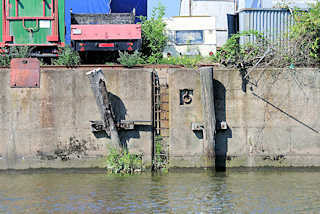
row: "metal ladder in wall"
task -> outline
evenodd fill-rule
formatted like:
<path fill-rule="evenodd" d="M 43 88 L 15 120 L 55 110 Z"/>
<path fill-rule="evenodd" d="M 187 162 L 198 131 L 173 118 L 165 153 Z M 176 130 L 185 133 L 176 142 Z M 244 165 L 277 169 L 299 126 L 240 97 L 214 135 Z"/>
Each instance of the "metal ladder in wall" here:
<path fill-rule="evenodd" d="M 168 164 L 169 158 L 169 128 L 170 130 L 169 121 L 169 90 L 168 81 L 166 76 L 158 76 L 158 73 L 154 71 L 153 74 L 153 96 L 154 128 L 154 132 L 155 137 L 154 144 L 155 145 L 154 150 L 154 156 L 155 164 L 155 168 L 161 168 L 161 166 L 157 165 L 157 162 L 163 166 Z"/>

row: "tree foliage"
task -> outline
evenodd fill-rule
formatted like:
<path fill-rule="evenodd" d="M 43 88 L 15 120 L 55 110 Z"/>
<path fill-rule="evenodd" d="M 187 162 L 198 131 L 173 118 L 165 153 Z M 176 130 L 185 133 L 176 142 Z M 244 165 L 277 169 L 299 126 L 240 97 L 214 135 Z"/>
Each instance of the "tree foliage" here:
<path fill-rule="evenodd" d="M 159 3 L 158 7 L 154 8 L 151 15 L 148 19 L 142 16 L 140 17 L 141 21 L 142 37 L 142 50 L 141 48 L 142 56 L 146 59 L 146 63 L 154 64 L 158 63 L 162 58 L 163 51 L 167 43 L 168 39 L 166 35 L 165 30 L 166 25 L 163 19 L 165 12 L 165 7 Z"/>
<path fill-rule="evenodd" d="M 261 34 L 256 31 L 246 31 L 236 34 L 234 34 L 231 38 L 227 40 L 226 44 L 222 46 L 220 50 L 216 52 L 216 54 L 212 56 L 212 60 L 226 66 L 238 67 L 249 66 L 253 65 L 260 59 L 260 55 L 264 53 L 268 48 L 266 39 Z M 241 45 L 239 39 L 242 38 L 244 42 Z M 254 40 L 254 43 L 250 42 Z"/>
<path fill-rule="evenodd" d="M 308 11 L 294 10 L 293 15 L 295 22 L 296 23 L 292 26 L 290 35 L 292 40 L 299 44 L 298 48 L 303 49 L 307 51 L 309 56 L 316 60 L 318 62 L 320 62 L 320 2 L 317 1 L 316 3 L 311 5 L 310 9 Z"/>

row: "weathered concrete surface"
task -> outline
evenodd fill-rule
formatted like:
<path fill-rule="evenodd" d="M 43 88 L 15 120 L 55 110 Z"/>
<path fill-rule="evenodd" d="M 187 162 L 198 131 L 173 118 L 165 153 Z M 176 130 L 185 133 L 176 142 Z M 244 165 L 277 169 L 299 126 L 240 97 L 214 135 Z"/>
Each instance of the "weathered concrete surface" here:
<path fill-rule="evenodd" d="M 104 167 L 110 139 L 106 138 L 106 135 L 94 135 L 91 131 L 89 120 L 101 120 L 95 100 L 85 73 L 91 69 L 76 69 L 78 70 L 55 68 L 42 70 L 41 75 L 40 89 L 14 89 L 9 87 L 9 70 L 0 70 L 0 169 L 10 169 L 40 168 L 95 167 Z M 104 70 L 107 81 L 107 87 L 111 94 L 117 119 L 128 120 L 152 120 L 151 72 L 133 69 L 131 70 Z M 151 157 L 152 127 L 145 126 L 133 131 L 121 131 L 120 136 L 122 141 L 127 143 L 129 151 L 133 153 L 143 153 L 145 165 L 151 166 Z"/>
<path fill-rule="evenodd" d="M 207 167 L 214 166 L 218 168 L 243 166 L 248 167 L 271 166 L 279 167 L 302 166 L 320 166 L 320 114 L 319 110 L 320 98 L 320 74 L 318 69 L 299 69 L 295 70 L 279 69 L 270 69 L 258 70 L 251 72 L 249 82 L 243 81 L 239 71 L 214 67 L 214 101 L 217 121 L 227 121 L 229 129 L 216 131 L 215 148 L 216 161 L 210 165 L 206 157 L 205 140 L 202 135 L 191 130 L 191 124 L 195 122 L 203 122 L 205 116 L 201 99 L 201 87 L 199 72 L 186 69 L 155 69 L 161 77 L 168 80 L 170 100 L 169 99 L 170 113 L 169 162 L 171 167 Z M 189 105 L 180 105 L 179 89 L 193 89 L 193 102 Z"/>
<path fill-rule="evenodd" d="M 264 166 L 289 167 L 292 166 L 320 166 L 320 76 L 319 69 L 298 69 L 294 70 L 286 69 L 262 69 L 253 71 L 250 75 L 249 83 L 244 88 L 242 79 L 239 71 L 215 68 L 214 73 L 215 82 L 214 82 L 216 113 L 217 120 L 226 120 L 230 129 L 226 131 L 218 131 L 216 135 L 216 153 L 219 165 L 226 164 L 227 167 L 247 166 L 251 167 Z M 246 93 L 242 90 L 246 88 Z"/>
<path fill-rule="evenodd" d="M 199 72 L 192 70 L 182 69 L 180 70 L 172 71 L 169 75 L 169 89 L 170 123 L 170 129 L 169 162 L 171 167 L 205 167 L 204 163 L 206 162 L 206 157 L 204 153 L 204 141 L 202 133 L 198 133 L 198 135 L 192 131 L 191 126 L 193 122 L 203 123 L 203 112 L 201 102 L 201 91 L 200 76 Z M 189 89 L 193 90 L 192 102 L 191 104 L 181 105 L 180 100 L 180 90 L 184 89 Z"/>
<path fill-rule="evenodd" d="M 151 71 L 159 72 L 160 79 L 169 85 L 169 167 L 198 167 L 225 166 L 229 167 L 248 166 L 274 166 L 278 167 L 299 166 L 320 166 L 320 73 L 318 69 L 272 69 L 256 70 L 251 73 L 249 83 L 243 82 L 239 71 L 215 67 L 214 72 L 214 101 L 217 121 L 227 121 L 229 129 L 216 131 L 215 148 L 216 161 L 209 160 L 206 154 L 206 139 L 201 131 L 192 131 L 191 124 L 204 122 L 203 102 L 201 98 L 202 90 L 200 75 L 197 71 L 179 68 L 151 68 L 123 70 L 104 70 L 115 108 L 116 119 L 137 120 L 152 120 L 152 78 Z M 0 70 L 0 169 L 14 168 L 19 169 L 31 168 L 104 167 L 109 139 L 104 135 L 95 135 L 91 133 L 89 120 L 101 120 L 89 83 L 85 73 L 93 68 L 64 69 L 52 68 L 41 71 L 41 89 L 9 89 L 9 70 Z M 152 130 L 148 125 L 133 131 L 120 133 L 122 141 L 127 143 L 130 152 L 143 153 L 146 166 L 151 165 Z M 181 105 L 180 96 L 183 89 L 193 90 L 192 100 L 191 104 Z"/>
<path fill-rule="evenodd" d="M 209 139 L 205 136 L 213 136 L 208 132 L 200 130 L 194 131 L 192 129 L 192 123 L 197 123 L 202 125 L 204 129 L 207 129 L 208 124 L 213 121 L 208 118 L 204 112 L 214 111 L 213 100 L 213 91 L 206 93 L 207 96 L 211 96 L 212 98 L 211 102 L 205 102 L 203 94 L 204 89 L 208 90 L 213 88 L 212 71 L 210 75 L 203 75 L 203 79 L 201 82 L 201 76 L 199 71 L 190 69 L 180 68 L 157 68 L 153 70 L 158 73 L 160 80 L 160 84 L 168 84 L 169 102 L 169 137 L 168 141 L 169 151 L 169 167 L 214 167 L 214 139 Z M 192 100 L 192 103 L 183 103 L 182 96 L 185 91 L 186 90 L 190 91 Z M 205 79 L 210 76 L 211 80 L 207 80 Z M 205 84 L 205 88 L 201 86 Z"/>

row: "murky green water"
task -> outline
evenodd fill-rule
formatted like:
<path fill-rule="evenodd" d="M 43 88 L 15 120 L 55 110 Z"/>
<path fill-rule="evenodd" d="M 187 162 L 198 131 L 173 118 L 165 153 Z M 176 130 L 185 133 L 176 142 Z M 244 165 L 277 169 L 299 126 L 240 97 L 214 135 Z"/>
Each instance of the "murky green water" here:
<path fill-rule="evenodd" d="M 233 170 L 226 173 L 214 173 L 206 171 L 178 172 L 155 176 L 148 174 L 127 177 L 107 176 L 101 173 L 69 172 L 71 171 L 57 172 L 11 173 L 0 172 L 0 213 L 245 213 L 320 213 L 320 170 L 291 170 L 287 171 L 261 170 L 250 171 L 246 170 Z"/>

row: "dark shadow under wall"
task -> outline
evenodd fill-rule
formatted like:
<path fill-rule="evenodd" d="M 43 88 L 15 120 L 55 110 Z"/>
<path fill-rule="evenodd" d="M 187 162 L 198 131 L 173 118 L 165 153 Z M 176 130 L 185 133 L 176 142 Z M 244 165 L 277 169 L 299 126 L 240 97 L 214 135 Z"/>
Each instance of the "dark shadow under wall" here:
<path fill-rule="evenodd" d="M 226 169 L 226 164 L 228 148 L 228 138 L 232 138 L 232 131 L 228 125 L 228 130 L 222 130 L 217 127 L 216 131 L 215 140 L 215 165 L 216 171 L 225 171 Z M 215 113 L 217 124 L 218 125 L 219 125 L 221 121 L 226 121 L 226 90 L 224 86 L 220 81 L 214 80 L 214 97 L 215 109 Z"/>

